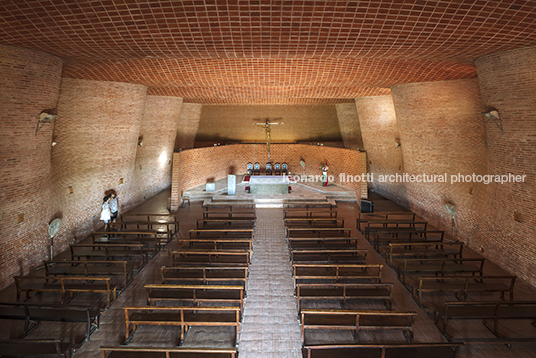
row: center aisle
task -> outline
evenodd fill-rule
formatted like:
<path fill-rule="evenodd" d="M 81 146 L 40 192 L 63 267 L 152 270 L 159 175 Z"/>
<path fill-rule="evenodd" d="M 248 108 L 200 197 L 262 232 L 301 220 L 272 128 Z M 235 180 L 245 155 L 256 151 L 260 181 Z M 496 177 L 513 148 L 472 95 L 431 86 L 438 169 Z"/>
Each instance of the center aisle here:
<path fill-rule="evenodd" d="M 253 253 L 251 261 L 247 292 L 247 298 L 244 309 L 243 322 L 238 346 L 240 358 L 258 358 L 263 357 L 300 358 L 302 345 L 300 327 L 297 318 L 297 310 L 287 244 L 284 232 L 283 209 L 256 209 L 256 227 L 253 242 Z"/>

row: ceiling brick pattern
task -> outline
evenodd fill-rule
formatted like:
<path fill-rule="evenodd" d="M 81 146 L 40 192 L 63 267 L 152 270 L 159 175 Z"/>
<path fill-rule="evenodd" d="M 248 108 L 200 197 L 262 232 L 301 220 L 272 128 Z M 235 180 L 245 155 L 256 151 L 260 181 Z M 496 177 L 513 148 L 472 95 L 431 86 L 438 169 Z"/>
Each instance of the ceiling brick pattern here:
<path fill-rule="evenodd" d="M 120 0 L 85 1 L 63 0 L 1 0 L 0 5 L 0 44 L 24 47 L 53 54 L 68 62 L 65 76 L 78 78 L 129 82 L 164 88 L 150 93 L 179 93 L 186 101 L 204 103 L 267 103 L 311 101 L 336 101 L 364 95 L 357 87 L 373 87 L 386 88 L 394 84 L 475 77 L 472 61 L 485 55 L 536 44 L 536 7 L 533 1 L 510 0 L 506 1 L 426 1 L 422 0 L 360 1 L 204 0 L 187 1 L 155 0 L 136 1 Z M 329 85 L 335 88 L 311 97 L 308 88 Z M 251 87 L 264 87 L 259 92 L 251 91 Z M 205 87 L 215 88 L 207 93 Z"/>

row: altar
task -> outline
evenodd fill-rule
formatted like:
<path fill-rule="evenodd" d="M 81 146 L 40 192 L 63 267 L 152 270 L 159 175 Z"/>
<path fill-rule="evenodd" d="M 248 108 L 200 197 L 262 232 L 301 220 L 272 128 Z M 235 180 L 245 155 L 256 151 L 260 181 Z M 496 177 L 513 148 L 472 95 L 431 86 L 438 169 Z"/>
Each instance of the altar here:
<path fill-rule="evenodd" d="M 250 193 L 255 194 L 285 194 L 289 192 L 289 187 L 290 181 L 288 176 L 251 176 L 249 179 L 249 183 Z"/>

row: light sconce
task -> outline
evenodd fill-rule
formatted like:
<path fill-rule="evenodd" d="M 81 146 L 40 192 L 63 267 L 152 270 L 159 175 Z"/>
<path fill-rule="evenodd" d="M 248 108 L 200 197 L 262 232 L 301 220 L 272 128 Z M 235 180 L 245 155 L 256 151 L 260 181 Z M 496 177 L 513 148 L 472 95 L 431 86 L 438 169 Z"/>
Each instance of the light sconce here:
<path fill-rule="evenodd" d="M 481 114 L 489 120 L 494 120 L 492 121 L 499 122 L 497 124 L 503 135 L 504 133 L 502 123 L 502 119 L 501 119 L 498 111 L 494 109 L 487 112 L 482 112 Z"/>
<path fill-rule="evenodd" d="M 395 141 L 395 147 L 397 148 L 401 146 L 401 143 L 397 141 Z"/>
<path fill-rule="evenodd" d="M 46 110 L 40 113 L 40 117 L 37 123 L 35 134 L 36 136 L 40 128 L 40 123 L 50 123 L 58 116 L 57 114 L 49 113 L 47 112 L 51 110 Z"/>
<path fill-rule="evenodd" d="M 143 136 L 140 136 L 138 139 L 138 145 L 139 147 L 143 147 Z"/>

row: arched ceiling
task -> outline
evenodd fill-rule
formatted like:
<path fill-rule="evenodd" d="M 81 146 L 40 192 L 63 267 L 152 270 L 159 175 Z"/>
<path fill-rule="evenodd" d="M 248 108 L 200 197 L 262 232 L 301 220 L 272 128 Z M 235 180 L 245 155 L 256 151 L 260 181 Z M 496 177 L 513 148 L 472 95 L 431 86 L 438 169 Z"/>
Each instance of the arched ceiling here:
<path fill-rule="evenodd" d="M 0 44 L 22 47 L 56 55 L 65 61 L 64 76 L 83 79 L 128 82 L 148 85 L 150 94 L 179 96 L 190 102 L 213 104 L 288 104 L 341 103 L 363 96 L 386 94 L 392 85 L 415 82 L 470 78 L 476 76 L 473 60 L 497 52 L 536 45 L 536 1 L 496 1 L 492 0 L 448 1 L 356 1 L 196 0 L 192 1 L 158 0 L 0 0 Z"/>

